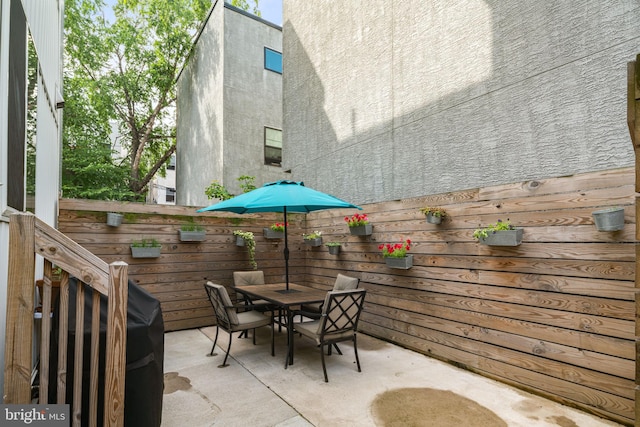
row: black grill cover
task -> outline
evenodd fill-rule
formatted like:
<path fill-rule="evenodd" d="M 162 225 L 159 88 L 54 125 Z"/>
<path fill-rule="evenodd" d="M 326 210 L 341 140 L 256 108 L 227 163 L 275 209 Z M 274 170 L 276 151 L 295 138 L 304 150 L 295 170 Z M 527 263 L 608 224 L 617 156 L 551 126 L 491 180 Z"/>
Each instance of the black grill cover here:
<path fill-rule="evenodd" d="M 159 301 L 133 282 L 129 280 L 128 289 L 127 339 L 125 389 L 125 426 L 157 427 L 161 425 L 163 386 L 164 328 L 161 309 Z M 90 334 L 92 311 L 92 292 L 88 286 L 85 295 L 85 301 L 83 381 L 83 403 L 82 426 L 88 425 L 90 342 Z M 75 333 L 75 315 L 77 280 L 70 277 L 69 286 L 69 319 L 68 324 L 67 383 L 66 403 L 72 404 L 73 368 Z M 107 297 L 101 297 L 100 346 L 100 373 L 98 413 L 102 414 L 104 406 L 104 373 L 105 359 L 104 350 L 106 339 Z M 49 400 L 51 404 L 56 401 L 56 375 L 58 344 L 58 321 L 59 311 L 56 307 L 52 324 L 51 361 L 49 389 Z M 101 414 L 98 423 L 102 425 L 103 419 Z"/>

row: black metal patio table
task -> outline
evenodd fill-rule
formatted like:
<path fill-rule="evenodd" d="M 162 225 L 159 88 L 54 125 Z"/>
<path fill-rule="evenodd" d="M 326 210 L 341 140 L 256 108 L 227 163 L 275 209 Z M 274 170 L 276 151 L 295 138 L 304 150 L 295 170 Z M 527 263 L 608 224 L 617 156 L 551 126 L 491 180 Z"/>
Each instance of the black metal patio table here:
<path fill-rule="evenodd" d="M 285 365 L 293 365 L 293 346 L 294 332 L 292 327 L 293 323 L 293 312 L 292 308 L 305 304 L 324 302 L 327 291 L 320 290 L 296 284 L 290 283 L 287 290 L 284 283 L 278 283 L 276 284 L 269 284 L 235 287 L 236 292 L 240 293 L 254 299 L 262 299 L 286 311 L 287 319 L 286 325 L 288 337 L 288 348 L 287 357 L 285 361 Z"/>

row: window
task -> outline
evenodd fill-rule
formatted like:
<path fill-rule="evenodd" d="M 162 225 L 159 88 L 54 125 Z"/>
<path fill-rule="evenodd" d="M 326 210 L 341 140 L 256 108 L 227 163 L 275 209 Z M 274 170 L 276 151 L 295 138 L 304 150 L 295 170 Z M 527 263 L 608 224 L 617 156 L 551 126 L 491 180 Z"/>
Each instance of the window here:
<path fill-rule="evenodd" d="M 282 55 L 281 53 L 265 47 L 264 50 L 264 65 L 265 69 L 273 71 L 282 74 L 283 68 L 282 59 Z"/>
<path fill-rule="evenodd" d="M 166 202 L 175 202 L 175 195 L 176 193 L 175 188 L 166 188 L 166 192 L 165 199 Z"/>
<path fill-rule="evenodd" d="M 277 166 L 281 166 L 282 156 L 282 132 L 281 130 L 265 127 L 265 164 Z"/>
<path fill-rule="evenodd" d="M 174 153 L 169 159 L 167 166 L 167 170 L 175 170 L 176 168 L 176 157 Z"/>

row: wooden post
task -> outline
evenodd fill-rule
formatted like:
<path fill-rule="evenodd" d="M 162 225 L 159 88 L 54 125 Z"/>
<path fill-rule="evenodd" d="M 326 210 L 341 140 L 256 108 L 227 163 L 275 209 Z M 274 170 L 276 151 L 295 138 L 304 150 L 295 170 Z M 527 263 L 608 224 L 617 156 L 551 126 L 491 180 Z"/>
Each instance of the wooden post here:
<path fill-rule="evenodd" d="M 627 119 L 631 141 L 633 145 L 635 157 L 635 208 L 636 220 L 640 215 L 640 203 L 639 199 L 640 193 L 640 83 L 640 67 L 637 66 L 640 55 L 638 55 L 635 61 L 628 63 L 627 107 Z M 636 270 L 635 285 L 635 319 L 636 352 L 635 387 L 635 426 L 640 427 L 640 318 L 640 293 L 638 292 L 640 288 L 640 246 L 636 245 L 636 259 L 635 266 Z M 636 233 L 635 240 L 640 242 L 640 228 L 636 222 Z"/>
<path fill-rule="evenodd" d="M 109 287 L 106 344 L 107 351 L 106 355 L 105 390 L 105 402 L 111 402 L 110 406 L 105 404 L 104 425 L 119 426 L 124 425 L 125 386 L 126 362 L 127 318 L 128 288 L 128 264 L 119 261 L 109 265 Z"/>
<path fill-rule="evenodd" d="M 5 341 L 4 404 L 27 404 L 31 402 L 32 342 L 33 336 L 35 280 L 35 216 L 29 213 L 17 213 L 10 216 L 9 235 L 9 254 L 8 261 L 6 337 Z"/>

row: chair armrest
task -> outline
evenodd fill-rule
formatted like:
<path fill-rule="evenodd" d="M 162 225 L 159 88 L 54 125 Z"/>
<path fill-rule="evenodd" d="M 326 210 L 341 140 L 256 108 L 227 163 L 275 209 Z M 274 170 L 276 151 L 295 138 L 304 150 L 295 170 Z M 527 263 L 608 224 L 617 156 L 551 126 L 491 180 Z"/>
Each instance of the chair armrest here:
<path fill-rule="evenodd" d="M 301 315 L 310 318 L 314 319 L 318 319 L 321 317 L 321 313 L 305 311 L 303 310 L 292 310 L 292 315 L 296 316 L 297 315 Z"/>

